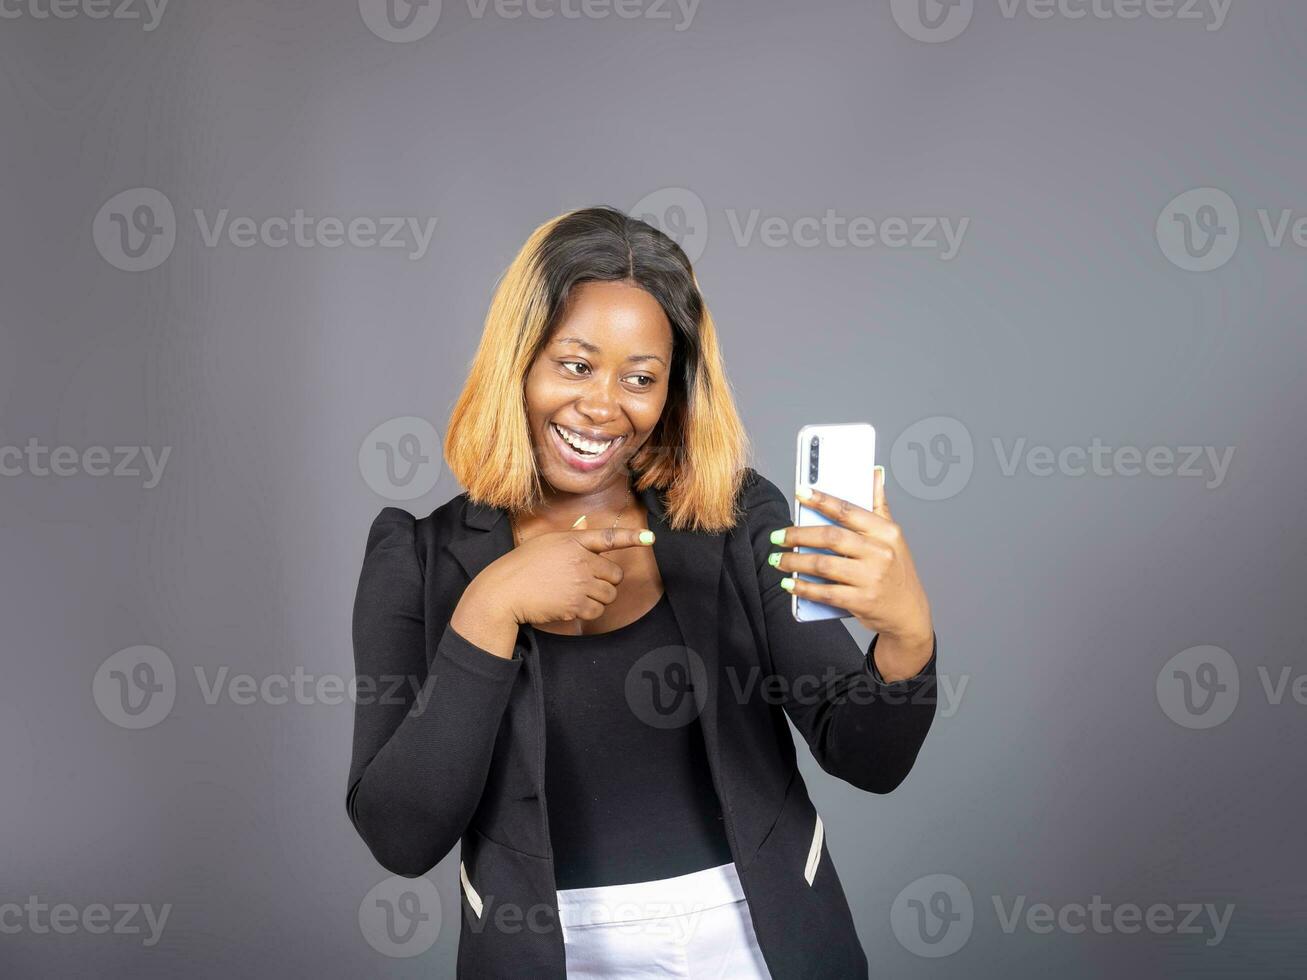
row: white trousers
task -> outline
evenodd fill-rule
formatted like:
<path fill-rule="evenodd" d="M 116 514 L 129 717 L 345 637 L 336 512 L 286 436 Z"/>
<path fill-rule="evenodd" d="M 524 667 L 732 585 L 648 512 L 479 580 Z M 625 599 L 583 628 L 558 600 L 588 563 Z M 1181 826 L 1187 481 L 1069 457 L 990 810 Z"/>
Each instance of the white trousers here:
<path fill-rule="evenodd" d="M 635 980 L 639 978 L 681 978 L 695 980 L 771 980 L 751 923 L 748 906 L 733 862 L 720 866 L 666 879 L 617 885 L 559 890 L 557 896 L 566 954 L 566 968 L 568 980 Z"/>

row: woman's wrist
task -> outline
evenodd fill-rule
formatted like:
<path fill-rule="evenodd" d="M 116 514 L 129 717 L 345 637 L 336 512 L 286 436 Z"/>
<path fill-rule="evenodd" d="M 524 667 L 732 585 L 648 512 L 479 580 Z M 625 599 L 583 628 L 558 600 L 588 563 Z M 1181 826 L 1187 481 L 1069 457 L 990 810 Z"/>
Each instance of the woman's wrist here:
<path fill-rule="evenodd" d="M 512 659 L 518 632 L 518 624 L 513 616 L 498 603 L 491 600 L 482 592 L 474 587 L 474 583 L 466 588 L 455 609 L 450 621 L 452 628 L 467 641 L 504 659 Z"/>
<path fill-rule="evenodd" d="M 933 629 L 928 633 L 917 637 L 901 637 L 894 634 L 882 632 L 878 635 L 874 651 L 875 665 L 882 678 L 888 683 L 915 677 L 929 661 L 934 649 L 934 634 Z"/>

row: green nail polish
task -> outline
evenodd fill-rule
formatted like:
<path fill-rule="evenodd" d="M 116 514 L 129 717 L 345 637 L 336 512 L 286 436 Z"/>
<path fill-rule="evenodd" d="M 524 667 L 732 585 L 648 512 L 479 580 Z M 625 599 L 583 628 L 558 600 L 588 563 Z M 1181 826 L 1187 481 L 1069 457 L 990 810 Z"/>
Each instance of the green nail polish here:
<path fill-rule="evenodd" d="M 772 532 L 770 536 L 770 542 L 775 545 L 784 545 L 785 529 L 779 529 Z"/>
<path fill-rule="evenodd" d="M 778 567 L 782 556 L 780 553 L 773 552 L 769 554 L 768 559 L 769 564 L 773 567 Z"/>
<path fill-rule="evenodd" d="M 786 577 L 781 580 L 781 587 L 787 591 L 792 592 L 794 588 L 794 579 L 791 577 Z"/>
<path fill-rule="evenodd" d="M 649 530 L 643 530 L 639 536 L 639 541 L 643 544 L 651 544 L 655 541 L 655 536 L 653 532 Z"/>

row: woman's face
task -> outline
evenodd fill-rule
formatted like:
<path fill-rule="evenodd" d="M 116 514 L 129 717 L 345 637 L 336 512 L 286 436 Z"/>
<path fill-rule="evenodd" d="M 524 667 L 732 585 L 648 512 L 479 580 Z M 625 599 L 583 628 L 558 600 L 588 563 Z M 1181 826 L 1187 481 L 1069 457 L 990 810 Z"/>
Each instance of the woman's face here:
<path fill-rule="evenodd" d="M 658 302 L 643 289 L 628 283 L 591 281 L 573 288 L 560 321 L 528 372 L 525 384 L 526 407 L 537 463 L 543 478 L 559 492 L 591 493 L 629 475 L 629 460 L 639 451 L 658 422 L 667 399 L 673 342 L 671 326 Z"/>

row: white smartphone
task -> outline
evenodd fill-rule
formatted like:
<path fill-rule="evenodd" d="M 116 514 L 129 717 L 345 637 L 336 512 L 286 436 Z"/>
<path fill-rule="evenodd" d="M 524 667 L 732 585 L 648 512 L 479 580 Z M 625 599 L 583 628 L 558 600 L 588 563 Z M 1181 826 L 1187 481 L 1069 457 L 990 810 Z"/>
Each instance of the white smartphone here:
<path fill-rule="evenodd" d="M 796 489 L 807 487 L 839 497 L 868 510 L 874 508 L 875 429 L 868 423 L 807 424 L 799 430 L 796 448 Z M 850 617 L 848 610 L 794 595 L 792 599 L 792 614 L 797 621 L 813 621 Z M 795 498 L 794 526 L 803 527 L 836 523 L 820 512 L 804 505 Z M 796 578 L 817 583 L 828 583 L 826 579 L 813 575 L 796 573 Z M 825 549 L 799 546 L 796 551 L 800 553 L 835 553 Z"/>

